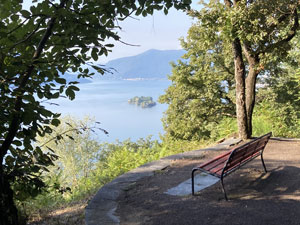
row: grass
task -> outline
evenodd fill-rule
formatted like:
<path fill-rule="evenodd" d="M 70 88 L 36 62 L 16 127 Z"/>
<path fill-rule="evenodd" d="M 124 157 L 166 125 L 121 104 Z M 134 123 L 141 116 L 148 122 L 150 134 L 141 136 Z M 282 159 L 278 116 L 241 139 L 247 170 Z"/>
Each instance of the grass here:
<path fill-rule="evenodd" d="M 69 224 L 76 225 L 80 225 L 84 224 L 85 214 L 84 215 L 84 210 L 88 203 L 88 200 L 81 200 L 81 201 L 74 203 L 70 205 L 67 205 L 58 209 L 50 211 L 46 210 L 44 210 L 40 211 L 40 214 L 33 215 L 28 223 L 30 225 L 65 225 Z"/>
<path fill-rule="evenodd" d="M 72 191 L 71 193 L 65 193 L 62 195 L 52 189 L 39 195 L 34 199 L 28 200 L 22 204 L 22 211 L 26 216 L 30 225 L 41 225 L 84 224 L 84 210 L 88 203 L 88 202 L 101 187 L 115 178 L 124 173 L 148 162 L 154 161 L 166 156 L 201 148 L 205 146 L 205 142 L 174 141 L 167 144 L 163 144 L 147 139 L 141 139 L 136 142 L 132 142 L 129 140 L 122 142 L 117 142 L 113 144 L 107 144 L 102 145 L 101 154 L 98 161 L 94 163 L 94 169 L 90 171 L 89 176 L 78 180 L 76 187 L 71 187 Z M 58 182 L 59 178 L 55 177 L 52 182 Z"/>

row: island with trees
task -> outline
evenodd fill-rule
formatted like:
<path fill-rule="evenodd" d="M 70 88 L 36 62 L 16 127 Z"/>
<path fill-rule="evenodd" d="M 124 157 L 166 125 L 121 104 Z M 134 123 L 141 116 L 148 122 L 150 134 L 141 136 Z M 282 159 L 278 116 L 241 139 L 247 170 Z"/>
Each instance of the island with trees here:
<path fill-rule="evenodd" d="M 134 104 L 143 108 L 150 108 L 156 105 L 156 102 L 152 100 L 154 99 L 151 97 L 146 97 L 142 96 L 140 97 L 136 96 L 128 100 L 129 105 L 130 104 Z"/>

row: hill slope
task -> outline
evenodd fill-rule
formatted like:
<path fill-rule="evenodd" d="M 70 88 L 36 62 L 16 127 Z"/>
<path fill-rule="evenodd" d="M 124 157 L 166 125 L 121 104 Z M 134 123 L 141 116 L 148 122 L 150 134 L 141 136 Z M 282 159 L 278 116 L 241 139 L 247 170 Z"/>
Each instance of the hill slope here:
<path fill-rule="evenodd" d="M 105 79 L 111 79 L 109 78 L 118 79 L 135 79 L 139 78 L 146 79 L 167 79 L 167 75 L 171 74 L 171 67 L 170 62 L 176 62 L 186 52 L 183 50 L 156 50 L 152 49 L 138 55 L 134 56 L 121 58 L 110 61 L 105 65 L 108 69 L 112 68 L 111 70 L 114 74 L 107 74 L 102 77 Z"/>

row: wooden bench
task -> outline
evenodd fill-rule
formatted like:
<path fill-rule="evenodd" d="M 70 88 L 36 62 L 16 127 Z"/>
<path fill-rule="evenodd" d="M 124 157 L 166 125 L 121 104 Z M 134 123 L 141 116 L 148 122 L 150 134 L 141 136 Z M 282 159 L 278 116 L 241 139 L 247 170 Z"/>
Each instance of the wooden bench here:
<path fill-rule="evenodd" d="M 195 171 L 201 171 L 212 175 L 220 179 L 221 184 L 224 195 L 226 200 L 228 200 L 225 190 L 223 182 L 223 178 L 225 177 L 248 162 L 261 155 L 262 166 L 263 165 L 265 172 L 267 172 L 265 164 L 263 158 L 263 152 L 266 145 L 272 134 L 271 132 L 270 132 L 247 143 L 237 147 L 211 160 L 196 167 L 192 171 L 192 193 L 194 196 L 194 175 Z"/>

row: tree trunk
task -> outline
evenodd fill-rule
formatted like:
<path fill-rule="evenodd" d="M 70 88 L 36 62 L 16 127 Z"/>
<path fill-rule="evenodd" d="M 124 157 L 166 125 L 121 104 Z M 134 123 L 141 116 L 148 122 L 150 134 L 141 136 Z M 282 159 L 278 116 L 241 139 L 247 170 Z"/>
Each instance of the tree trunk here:
<path fill-rule="evenodd" d="M 8 132 L 5 139 L 0 147 L 0 159 L 1 163 L 0 172 L 0 214 L 1 216 L 0 221 L 0 225 L 18 225 L 18 214 L 17 209 L 14 204 L 13 197 L 13 192 L 10 186 L 9 181 L 5 175 L 3 169 L 3 162 L 4 158 L 16 135 L 19 128 L 21 122 L 19 112 L 21 111 L 21 107 L 23 96 L 26 90 L 26 85 L 34 69 L 35 63 L 37 59 L 39 59 L 44 49 L 46 43 L 49 39 L 52 34 L 53 28 L 55 24 L 56 20 L 56 15 L 49 20 L 47 28 L 44 33 L 42 37 L 32 58 L 32 64 L 28 66 L 26 72 L 20 76 L 19 80 L 20 84 L 18 88 L 19 90 L 19 94 L 16 98 L 16 100 L 11 122 L 8 128 Z M 58 8 L 64 8 L 66 3 L 69 0 L 61 0 Z"/>
<path fill-rule="evenodd" d="M 248 44 L 244 43 L 243 48 L 244 53 L 247 59 L 249 66 L 249 70 L 248 75 L 245 82 L 246 82 L 246 110 L 247 114 L 248 132 L 251 137 L 252 133 L 252 118 L 255 104 L 256 90 L 256 82 L 257 76 L 262 69 L 263 68 L 259 68 L 259 63 L 260 61 L 258 56 L 252 54 L 250 48 Z"/>
<path fill-rule="evenodd" d="M 19 224 L 18 219 L 18 214 L 17 209 L 14 204 L 13 197 L 13 192 L 10 186 L 9 182 L 7 178 L 8 177 L 3 174 L 3 170 L 1 170 L 0 175 L 0 214 L 1 216 L 0 221 L 0 225 L 17 225 Z"/>
<path fill-rule="evenodd" d="M 245 82 L 245 66 L 243 61 L 242 50 L 240 41 L 237 37 L 232 43 L 234 56 L 235 73 L 236 89 L 236 108 L 237 120 L 239 137 L 243 140 L 249 139 L 250 135 L 248 132 L 248 126 L 246 108 L 246 103 Z"/>
<path fill-rule="evenodd" d="M 252 117 L 255 104 L 256 90 L 255 92 L 256 86 L 256 80 L 258 73 L 253 67 L 253 66 L 250 65 L 250 69 L 248 75 L 246 79 L 246 106 L 247 118 L 248 128 L 248 132 L 251 137 L 252 134 Z"/>

